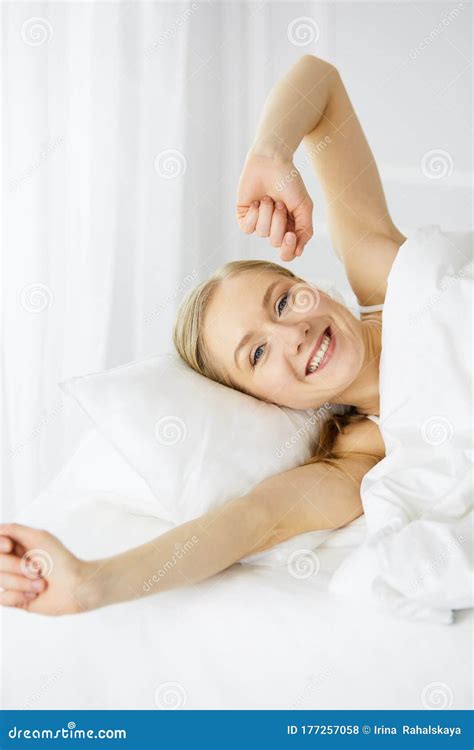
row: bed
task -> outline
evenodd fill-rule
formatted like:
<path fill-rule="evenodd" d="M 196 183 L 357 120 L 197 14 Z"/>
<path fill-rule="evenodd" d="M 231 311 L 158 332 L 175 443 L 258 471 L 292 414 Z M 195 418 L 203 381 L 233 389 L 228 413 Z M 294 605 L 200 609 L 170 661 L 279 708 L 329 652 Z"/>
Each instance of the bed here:
<path fill-rule="evenodd" d="M 361 542 L 365 534 L 364 516 L 337 532 L 315 550 L 319 567 L 317 574 L 299 578 L 292 577 L 285 566 L 236 565 L 202 584 L 82 614 L 57 618 L 34 616 L 17 609 L 1 609 L 3 656 L 2 707 L 8 709 L 410 709 L 472 708 L 472 610 L 457 611 L 452 625 L 404 621 L 379 611 L 373 602 L 342 599 L 327 589 L 333 572 Z M 149 487 L 96 428 L 91 428 L 60 473 L 16 520 L 52 531 L 78 555 L 87 558 L 106 556 L 149 540 L 169 528 L 167 523 L 142 511 L 153 499 Z"/>

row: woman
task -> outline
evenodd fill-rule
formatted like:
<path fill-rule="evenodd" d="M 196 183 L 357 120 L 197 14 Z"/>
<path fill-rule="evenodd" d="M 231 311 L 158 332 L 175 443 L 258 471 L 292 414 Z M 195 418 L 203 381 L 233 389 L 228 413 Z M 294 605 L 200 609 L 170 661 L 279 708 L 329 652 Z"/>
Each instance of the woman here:
<path fill-rule="evenodd" d="M 238 189 L 237 218 L 242 231 L 268 238 L 286 262 L 300 255 L 312 235 L 312 202 L 291 158 L 303 140 L 327 199 L 331 238 L 361 307 L 361 321 L 343 306 L 278 264 L 253 261 L 228 263 L 189 295 L 179 311 L 174 333 L 175 346 L 190 366 L 208 377 L 268 401 L 296 408 L 318 407 L 326 401 L 353 405 L 350 413 L 330 420 L 323 428 L 318 451 L 309 463 L 268 479 L 246 494 L 141 546 L 103 560 L 85 561 L 77 559 L 50 533 L 17 524 L 0 525 L 0 604 L 51 615 L 76 613 L 143 596 L 154 591 L 143 585 L 153 572 L 163 568 L 178 545 L 197 538 L 190 551 L 160 580 L 160 590 L 198 582 L 224 569 L 244 557 L 308 530 L 339 528 L 361 515 L 360 484 L 365 474 L 385 455 L 383 440 L 374 419 L 379 413 L 379 361 L 381 346 L 381 314 L 389 271 L 404 238 L 389 216 L 376 164 L 336 67 L 308 54 L 273 88 L 265 104 L 255 141 L 245 162 Z M 27 552 L 33 548 L 46 551 L 53 560 L 52 570 L 43 576 L 29 565 Z"/>

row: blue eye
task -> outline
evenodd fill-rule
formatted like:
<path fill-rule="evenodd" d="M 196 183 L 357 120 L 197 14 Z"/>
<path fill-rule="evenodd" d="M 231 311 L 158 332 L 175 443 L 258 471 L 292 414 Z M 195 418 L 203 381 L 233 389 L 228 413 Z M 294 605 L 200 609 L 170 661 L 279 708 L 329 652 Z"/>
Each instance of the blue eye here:
<path fill-rule="evenodd" d="M 282 313 L 282 308 L 279 306 L 284 302 L 283 310 L 287 303 L 288 298 L 288 294 L 285 294 L 279 301 L 277 307 L 279 317 Z M 252 366 L 255 367 L 258 361 L 261 357 L 256 354 L 260 351 L 263 351 L 264 346 L 259 346 L 255 351 L 252 360 Z"/>
<path fill-rule="evenodd" d="M 285 303 L 283 309 L 286 307 L 288 296 L 288 294 L 285 294 L 280 300 L 277 307 L 279 315 L 281 315 L 280 305 L 283 301 Z"/>
<path fill-rule="evenodd" d="M 257 354 L 259 351 L 263 351 L 263 346 L 259 346 L 255 351 L 254 356 L 253 354 L 252 363 L 254 367 L 260 358 Z"/>

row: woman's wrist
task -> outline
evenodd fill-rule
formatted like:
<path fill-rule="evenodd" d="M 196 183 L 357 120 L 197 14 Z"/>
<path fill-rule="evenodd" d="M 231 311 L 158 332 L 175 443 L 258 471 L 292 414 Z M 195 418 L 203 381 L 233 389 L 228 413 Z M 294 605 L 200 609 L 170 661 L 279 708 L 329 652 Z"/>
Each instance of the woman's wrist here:
<path fill-rule="evenodd" d="M 102 607 L 113 602 L 106 599 L 107 590 L 105 576 L 106 571 L 105 560 L 91 560 L 89 561 L 81 560 L 79 567 L 79 580 L 74 593 L 76 600 L 83 610 L 88 611 Z"/>

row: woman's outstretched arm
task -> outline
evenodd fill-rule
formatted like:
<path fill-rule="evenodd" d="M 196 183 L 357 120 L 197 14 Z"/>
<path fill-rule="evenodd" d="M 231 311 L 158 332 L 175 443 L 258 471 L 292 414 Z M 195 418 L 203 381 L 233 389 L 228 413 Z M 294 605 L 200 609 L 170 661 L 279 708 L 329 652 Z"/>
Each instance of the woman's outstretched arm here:
<path fill-rule="evenodd" d="M 309 530 L 340 528 L 361 514 L 360 485 L 363 477 L 379 459 L 370 455 L 352 453 L 340 460 L 338 468 L 322 463 L 305 465 L 267 479 L 246 495 L 230 501 L 198 518 L 183 524 L 146 543 L 122 553 L 101 559 L 87 561 L 78 559 L 58 539 L 48 532 L 17 524 L 0 524 L 0 604 L 22 608 L 31 612 L 49 615 L 73 614 L 199 582 L 225 569 L 249 554 L 267 549 L 284 540 Z M 28 559 L 47 565 L 42 575 L 36 575 Z M 32 588 L 33 580 L 40 580 L 41 591 L 35 594 Z"/>

